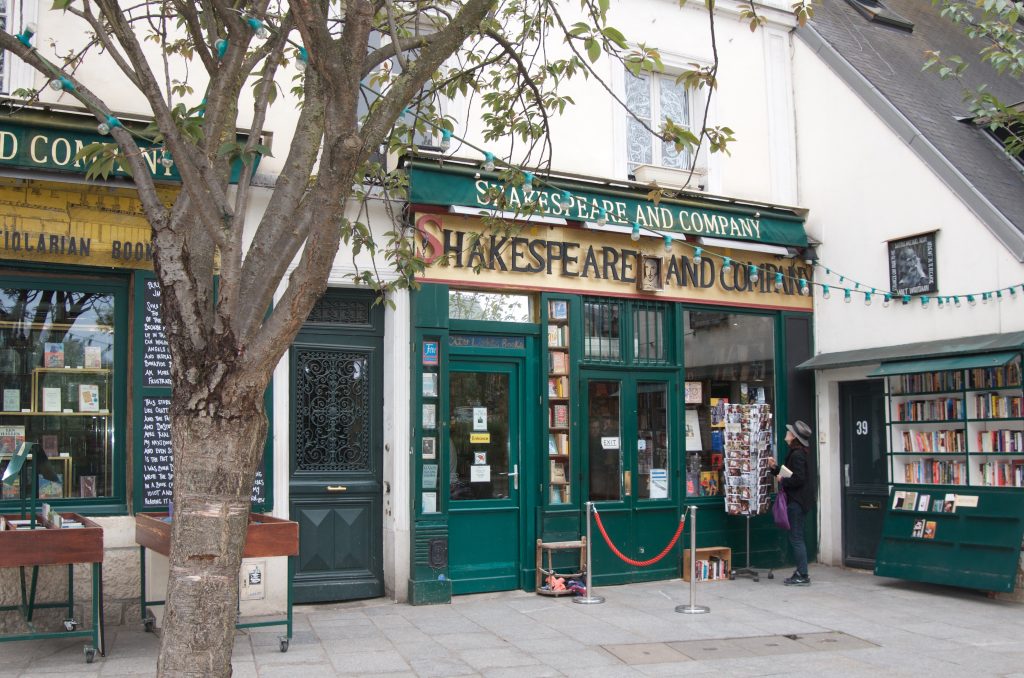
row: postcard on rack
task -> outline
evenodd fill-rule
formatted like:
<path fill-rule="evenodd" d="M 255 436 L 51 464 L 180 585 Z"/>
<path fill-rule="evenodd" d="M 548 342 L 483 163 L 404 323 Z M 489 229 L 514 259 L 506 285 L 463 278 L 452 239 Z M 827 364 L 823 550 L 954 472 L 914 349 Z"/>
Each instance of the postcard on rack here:
<path fill-rule="evenodd" d="M 84 412 L 99 412 L 99 406 L 98 385 L 92 384 L 79 384 L 79 411 Z"/>

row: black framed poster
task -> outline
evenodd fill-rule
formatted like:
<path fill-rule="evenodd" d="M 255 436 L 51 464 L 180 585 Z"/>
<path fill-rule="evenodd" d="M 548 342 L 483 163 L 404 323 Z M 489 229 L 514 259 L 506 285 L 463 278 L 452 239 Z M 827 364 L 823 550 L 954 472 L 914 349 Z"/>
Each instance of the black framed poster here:
<path fill-rule="evenodd" d="M 931 293 L 937 291 L 936 256 L 935 246 L 936 232 L 888 241 L 889 257 L 890 289 L 895 295 L 911 295 Z"/>

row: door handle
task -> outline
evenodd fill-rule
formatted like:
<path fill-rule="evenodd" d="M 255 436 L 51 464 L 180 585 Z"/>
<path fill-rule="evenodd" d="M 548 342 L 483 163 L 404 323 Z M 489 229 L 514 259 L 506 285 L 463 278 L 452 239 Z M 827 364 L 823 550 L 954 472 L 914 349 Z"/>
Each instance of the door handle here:
<path fill-rule="evenodd" d="M 519 475 L 518 468 L 518 463 L 513 465 L 514 470 L 510 472 L 500 474 L 508 477 L 513 479 L 513 485 L 514 489 L 519 490 L 518 479 Z"/>
<path fill-rule="evenodd" d="M 327 492 L 335 493 L 346 492 L 347 490 L 347 486 L 337 485 L 329 485 L 325 488 Z"/>
<path fill-rule="evenodd" d="M 844 464 L 844 473 L 845 487 L 850 487 L 850 464 Z"/>
<path fill-rule="evenodd" d="M 632 476 L 630 470 L 626 470 L 623 472 L 624 492 L 625 496 L 631 496 L 632 492 Z"/>

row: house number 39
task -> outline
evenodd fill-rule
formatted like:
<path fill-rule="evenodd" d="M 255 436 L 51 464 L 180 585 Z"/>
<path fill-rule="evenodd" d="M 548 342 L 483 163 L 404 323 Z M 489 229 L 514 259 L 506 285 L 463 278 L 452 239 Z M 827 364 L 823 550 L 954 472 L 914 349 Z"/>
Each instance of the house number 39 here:
<path fill-rule="evenodd" d="M 856 434 L 861 436 L 868 435 L 868 422 L 864 420 L 860 420 L 856 422 Z"/>

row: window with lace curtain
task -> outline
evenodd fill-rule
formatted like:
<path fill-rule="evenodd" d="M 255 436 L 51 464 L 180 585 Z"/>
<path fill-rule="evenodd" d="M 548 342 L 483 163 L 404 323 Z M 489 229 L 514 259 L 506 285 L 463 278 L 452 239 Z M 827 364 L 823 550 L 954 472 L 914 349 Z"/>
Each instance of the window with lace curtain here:
<path fill-rule="evenodd" d="M 637 165 L 646 164 L 684 170 L 688 169 L 692 155 L 687 151 L 678 152 L 673 144 L 662 141 L 649 131 L 648 127 L 657 132 L 665 118 L 670 118 L 675 124 L 692 129 L 691 116 L 691 93 L 671 75 L 641 73 L 638 77 L 626 70 L 624 83 L 625 101 L 633 115 L 627 114 L 626 132 L 628 172 L 632 175 Z"/>

